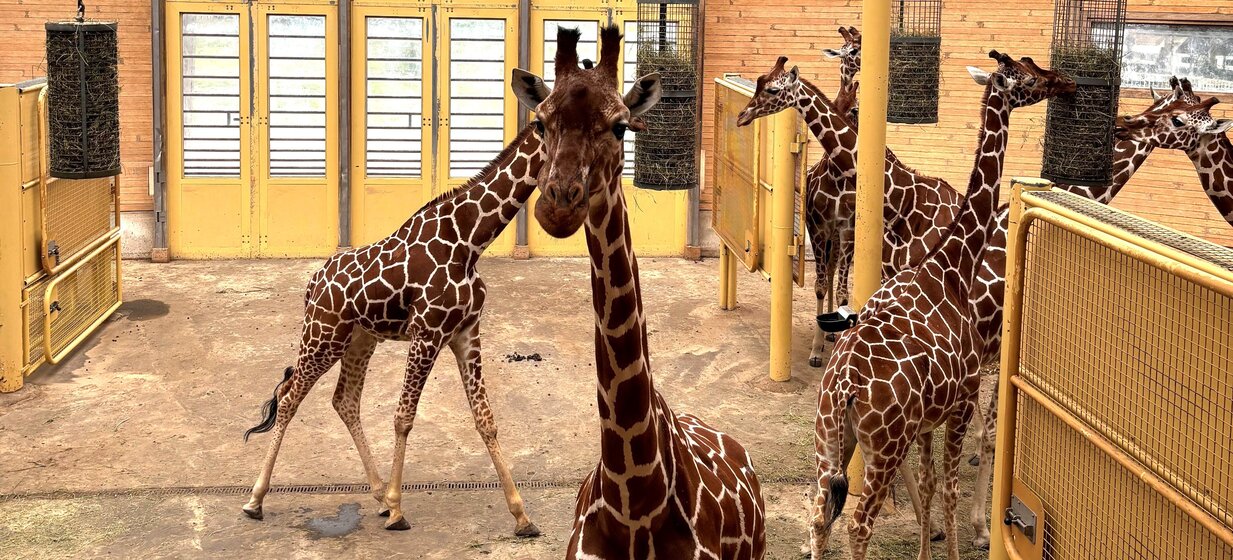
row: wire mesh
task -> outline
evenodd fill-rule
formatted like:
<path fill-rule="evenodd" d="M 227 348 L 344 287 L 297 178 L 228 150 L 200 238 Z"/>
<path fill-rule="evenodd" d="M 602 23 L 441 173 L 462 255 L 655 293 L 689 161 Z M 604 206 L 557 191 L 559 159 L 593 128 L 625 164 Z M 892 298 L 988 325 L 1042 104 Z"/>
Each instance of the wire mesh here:
<path fill-rule="evenodd" d="M 45 25 L 48 87 L 49 163 L 51 176 L 63 178 L 92 178 L 118 175 L 120 170 L 118 51 L 116 23 L 112 22 L 70 22 L 49 22 Z"/>
<path fill-rule="evenodd" d="M 26 333 L 25 339 L 29 343 L 25 350 L 26 356 L 26 365 L 31 366 L 40 363 L 44 357 L 44 346 L 43 341 L 45 337 L 43 320 L 44 316 L 44 303 L 45 288 L 50 278 L 44 277 L 25 290 L 24 298 L 23 316 L 25 317 L 24 326 Z"/>
<path fill-rule="evenodd" d="M 756 137 L 757 124 L 744 127 L 736 127 L 736 116 L 749 101 L 749 95 L 721 84 L 716 84 L 715 133 L 713 155 L 714 181 L 712 227 L 727 246 L 734 249 L 749 270 L 753 270 L 758 258 L 755 240 L 758 215 L 758 182 L 757 178 L 759 143 Z M 750 251 L 739 250 L 749 246 Z M 737 81 L 733 77 L 726 80 Z"/>
<path fill-rule="evenodd" d="M 936 123 L 938 118 L 939 86 L 940 82 L 941 0 L 891 0 L 891 31 L 887 121 L 894 123 Z"/>
<path fill-rule="evenodd" d="M 1064 96 L 1051 100 L 1048 106 L 1041 175 L 1056 182 L 1085 185 L 1104 185 L 1112 182 L 1113 142 L 1113 127 L 1117 115 L 1120 84 L 1122 41 L 1126 16 L 1126 0 L 1056 0 L 1051 57 L 1051 68 L 1076 80 L 1077 90 L 1073 96 Z"/>
<path fill-rule="evenodd" d="M 1023 276 L 1024 290 L 1019 376 L 1141 465 L 1145 474 L 1162 480 L 1226 526 L 1233 524 L 1233 484 L 1226 470 L 1233 461 L 1233 382 L 1227 373 L 1233 370 L 1233 298 L 1056 226 L 1038 220 L 1030 226 Z M 1015 444 L 1015 476 L 1039 494 L 1045 505 L 1044 550 L 1046 559 L 1167 558 L 1233 559 L 1233 548 L 1205 529 L 1186 512 L 1141 481 L 1140 474 L 1124 468 L 1037 402 L 1020 392 Z M 1157 242 L 1148 223 L 1123 215 L 1129 229 Z"/>
<path fill-rule="evenodd" d="M 697 139 L 699 121 L 698 100 L 698 0 L 676 0 L 653 2 L 638 0 L 637 75 L 659 73 L 663 97 L 655 107 L 643 115 L 648 129 L 638 134 L 634 147 L 634 184 L 638 187 L 657 190 L 682 190 L 696 187 L 698 182 Z"/>
<path fill-rule="evenodd" d="M 47 229 L 44 233 L 44 239 L 48 247 L 54 247 L 56 264 L 67 263 L 92 243 L 108 233 L 114 226 L 114 187 L 110 177 L 84 180 L 53 180 L 48 183 L 45 205 Z"/>
<path fill-rule="evenodd" d="M 117 268 L 117 253 L 120 249 L 118 243 L 114 243 L 108 248 L 98 253 L 92 258 L 68 274 L 68 278 L 60 282 L 52 294 L 55 303 L 59 310 L 53 316 L 51 323 L 52 349 L 58 352 L 80 335 L 115 304 L 119 302 L 119 280 Z"/>

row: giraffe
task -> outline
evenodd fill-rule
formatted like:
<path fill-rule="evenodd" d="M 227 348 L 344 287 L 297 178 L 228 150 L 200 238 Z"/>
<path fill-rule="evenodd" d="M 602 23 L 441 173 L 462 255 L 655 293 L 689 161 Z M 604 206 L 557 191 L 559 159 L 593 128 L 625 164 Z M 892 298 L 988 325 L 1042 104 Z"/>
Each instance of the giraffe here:
<path fill-rule="evenodd" d="M 859 444 L 865 457 L 865 488 L 848 527 L 853 559 L 864 560 L 875 518 L 889 490 L 889 484 L 914 440 L 920 448 L 921 507 L 928 512 L 934 489 L 932 431 L 945 424 L 943 507 L 948 559 L 958 559 L 955 510 L 958 496 L 958 462 L 964 435 L 977 406 L 981 341 L 975 327 L 976 313 L 970 297 L 998 207 L 999 190 L 1011 110 L 1076 90 L 1074 81 L 1037 66 L 1029 57 L 1018 60 L 992 50 L 988 55 L 999 63 L 993 74 L 970 67 L 974 79 L 985 87 L 976 160 L 960 212 L 939 244 L 920 263 L 905 269 L 885 284 L 861 311 L 859 324 L 841 334 L 823 373 L 816 424 L 817 488 L 811 515 L 810 542 L 813 559 L 821 558 L 834 522 L 842 511 L 848 490 L 844 466 Z M 928 532 L 921 531 L 920 559 L 931 558 Z"/>
<path fill-rule="evenodd" d="M 497 438 L 497 425 L 487 398 L 482 375 L 479 323 L 487 292 L 476 267 L 479 257 L 517 214 L 534 191 L 543 156 L 541 140 L 529 125 L 482 171 L 459 188 L 441 194 L 410 217 L 394 234 L 372 244 L 341 252 L 329 258 L 308 282 L 301 342 L 295 366 L 287 368 L 270 401 L 265 404 L 263 421 L 245 433 L 245 441 L 251 434 L 274 431 L 265 460 L 243 512 L 253 519 L 263 519 L 263 500 L 269 490 L 271 474 L 285 431 L 303 398 L 324 373 L 341 360 L 341 369 L 332 403 L 350 433 L 359 452 L 374 499 L 382 503 L 387 529 L 404 530 L 411 527 L 401 508 L 402 475 L 407 441 L 421 393 L 440 351 L 447 346 L 456 358 L 476 425 L 500 479 L 509 511 L 516 520 L 515 534 L 526 538 L 541 533 L 528 516 Z M 402 392 L 394 418 L 395 450 L 389 484 L 382 483 L 360 422 L 360 402 L 367 366 L 377 344 L 387 340 L 410 341 Z"/>
<path fill-rule="evenodd" d="M 817 276 L 815 287 L 819 314 L 829 310 L 825 298 L 838 275 L 837 304 L 847 304 L 853 244 L 853 223 L 855 204 L 856 129 L 818 88 L 799 75 L 798 68 L 784 69 L 788 59 L 781 55 L 770 72 L 758 78 L 755 94 L 738 117 L 737 126 L 744 126 L 756 119 L 793 107 L 801 114 L 823 149 L 822 159 L 810 169 L 807 178 L 807 199 L 806 224 L 816 258 Z M 918 262 L 942 236 L 958 209 L 962 196 L 943 179 L 923 175 L 905 165 L 888 149 L 886 153 L 886 194 L 884 212 L 883 276 L 889 278 L 908 265 Z M 814 334 L 809 365 L 821 368 L 826 336 L 818 329 Z"/>
<path fill-rule="evenodd" d="M 1188 102 L 1180 100 L 1156 110 L 1149 110 L 1132 117 L 1122 117 L 1118 119 L 1118 138 L 1132 139 L 1150 143 L 1156 147 L 1184 151 L 1192 162 L 1205 192 L 1225 220 L 1233 227 L 1233 145 L 1225 133 L 1233 127 L 1233 119 L 1215 119 L 1210 112 L 1210 108 L 1220 102 L 1215 97 L 1199 102 Z"/>
<path fill-rule="evenodd" d="M 566 237 L 584 227 L 591 262 L 596 346 L 597 396 L 601 433 L 599 465 L 585 479 L 579 491 L 567 559 L 715 558 L 729 560 L 762 558 L 765 552 L 764 509 L 759 484 L 748 455 L 739 443 L 690 415 L 676 415 L 653 386 L 637 264 L 631 241 L 621 180 L 624 159 L 622 135 L 631 128 L 631 119 L 653 107 L 661 95 L 658 74 L 641 77 L 623 98 L 618 91 L 617 65 L 622 36 L 615 26 L 602 29 L 599 65 L 589 70 L 576 68 L 578 31 L 564 28 L 558 32 L 555 89 L 548 89 L 541 78 L 518 69 L 512 81 L 519 100 L 536 114 L 537 127 L 544 131 L 545 161 L 538 178 L 540 194 L 534 214 L 541 227 L 554 237 Z"/>
<path fill-rule="evenodd" d="M 839 27 L 838 31 L 845 43 L 838 49 L 824 49 L 822 53 L 829 58 L 838 58 L 840 62 L 840 88 L 836 95 L 834 104 L 839 113 L 848 117 L 851 123 L 856 124 L 857 120 L 858 102 L 857 94 L 859 89 L 859 83 L 856 76 L 859 71 L 861 62 L 861 34 L 856 27 Z"/>

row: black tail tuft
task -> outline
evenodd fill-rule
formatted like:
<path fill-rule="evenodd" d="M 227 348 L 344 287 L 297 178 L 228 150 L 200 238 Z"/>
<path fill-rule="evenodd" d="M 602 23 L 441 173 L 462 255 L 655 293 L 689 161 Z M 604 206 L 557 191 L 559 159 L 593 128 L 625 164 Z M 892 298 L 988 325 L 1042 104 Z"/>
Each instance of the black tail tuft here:
<path fill-rule="evenodd" d="M 832 506 L 831 510 L 830 521 L 833 522 L 841 515 L 849 492 L 849 484 L 845 474 L 839 474 L 830 478 L 830 492 L 829 501 Z"/>
<path fill-rule="evenodd" d="M 263 406 L 263 420 L 257 425 L 251 428 L 244 433 L 243 439 L 246 443 L 250 436 L 255 433 L 265 433 L 270 431 L 275 425 L 280 388 L 289 380 L 293 373 L 293 367 L 287 367 L 285 371 L 283 380 L 276 385 L 273 396 L 270 400 L 266 401 Z"/>

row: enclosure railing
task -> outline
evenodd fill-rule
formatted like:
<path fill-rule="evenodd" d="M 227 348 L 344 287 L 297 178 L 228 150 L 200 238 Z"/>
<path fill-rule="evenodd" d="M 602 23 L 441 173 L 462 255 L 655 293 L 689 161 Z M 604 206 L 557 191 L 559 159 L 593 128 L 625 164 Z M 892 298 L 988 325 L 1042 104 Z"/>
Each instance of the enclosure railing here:
<path fill-rule="evenodd" d="M 712 227 L 720 239 L 720 306 L 727 311 L 736 307 L 737 262 L 743 264 L 747 270 L 760 272 L 771 284 L 770 377 L 784 382 L 790 378 L 792 302 L 792 283 L 803 286 L 805 254 L 804 208 L 806 157 L 806 142 L 799 115 L 794 110 L 785 110 L 741 128 L 736 125 L 737 117 L 754 95 L 754 83 L 737 75 L 729 74 L 716 79 L 715 134 L 711 156 L 714 166 Z"/>
<path fill-rule="evenodd" d="M 1233 559 L 1233 415 L 1233 252 L 1066 192 L 1036 190 L 1017 193 L 1013 201 L 1007 291 L 994 492 L 992 559 L 1180 558 Z"/>
<path fill-rule="evenodd" d="M 121 298 L 120 227 L 116 186 L 112 178 L 74 180 L 49 178 L 46 152 L 47 132 L 43 103 L 46 82 L 39 80 L 16 85 L 0 86 L 0 393 L 20 389 L 26 377 L 44 363 L 56 364 L 75 348 L 120 306 Z"/>

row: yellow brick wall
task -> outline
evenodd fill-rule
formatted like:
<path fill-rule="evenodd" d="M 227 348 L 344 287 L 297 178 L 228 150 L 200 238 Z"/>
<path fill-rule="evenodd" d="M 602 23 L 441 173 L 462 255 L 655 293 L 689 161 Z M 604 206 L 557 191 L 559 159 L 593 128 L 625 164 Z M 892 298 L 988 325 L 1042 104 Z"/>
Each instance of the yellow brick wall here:
<path fill-rule="evenodd" d="M 148 190 L 148 168 L 151 164 L 152 139 L 151 62 L 151 2 L 144 0 L 92 0 L 87 3 L 87 18 L 118 21 L 119 57 L 119 76 L 121 87 L 121 140 L 122 174 L 120 178 L 122 211 L 151 210 L 153 205 Z M 0 82 L 13 83 L 45 75 L 44 24 L 48 21 L 70 19 L 75 13 L 75 3 L 43 0 L 7 0 L 0 3 L 0 36 L 4 41 L 4 55 L 0 57 Z"/>
<path fill-rule="evenodd" d="M 928 125 L 890 125 L 888 143 L 905 163 L 925 173 L 941 177 L 960 190 L 965 189 L 974 158 L 977 112 L 982 90 L 969 76 L 965 66 L 994 67 L 986 52 L 993 48 L 1017 57 L 1028 56 L 1047 64 L 1053 17 L 1053 0 L 1025 0 L 1009 4 L 984 0 L 946 0 L 943 9 L 942 41 L 943 55 L 939 123 Z M 788 56 L 806 77 L 832 96 L 838 86 L 838 63 L 822 56 L 821 49 L 843 44 L 836 30 L 841 25 L 860 25 L 861 0 L 707 0 L 705 37 L 704 148 L 709 150 L 713 136 L 714 78 L 725 72 L 738 72 L 751 79 L 767 71 L 780 55 Z M 1227 246 L 1233 246 L 1233 229 L 1222 220 L 1204 194 L 1190 160 L 1180 152 L 1156 151 L 1113 204 L 1144 217 Z M 1044 104 L 1014 112 L 1005 176 L 1038 176 L 1040 167 L 1040 146 L 1044 123 Z M 1129 0 L 1130 15 L 1181 13 L 1233 16 L 1233 3 L 1226 0 Z M 1146 91 L 1126 91 L 1121 102 L 1122 113 L 1139 112 L 1151 102 Z M 710 209 L 711 189 L 708 183 L 703 194 L 703 209 Z M 1233 116 L 1221 106 L 1216 107 L 1217 116 Z"/>

